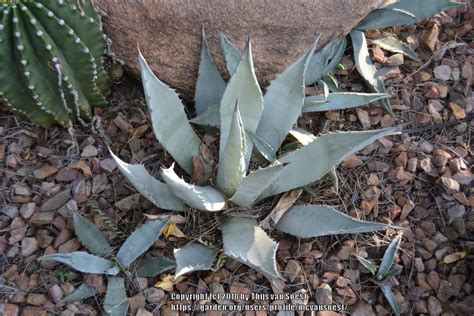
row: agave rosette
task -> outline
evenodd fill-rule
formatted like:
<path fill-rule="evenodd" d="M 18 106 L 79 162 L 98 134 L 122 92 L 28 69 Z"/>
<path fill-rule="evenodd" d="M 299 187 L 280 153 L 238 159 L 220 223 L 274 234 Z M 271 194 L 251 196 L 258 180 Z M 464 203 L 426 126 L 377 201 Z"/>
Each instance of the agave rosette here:
<path fill-rule="evenodd" d="M 159 208 L 174 211 L 184 211 L 195 210 L 220 214 L 231 207 L 243 213 L 265 198 L 311 184 L 332 173 L 342 160 L 380 138 L 398 133 L 395 128 L 355 132 L 338 132 L 315 136 L 303 130 L 306 141 L 302 141 L 303 146 L 289 153 L 281 154 L 280 147 L 290 132 L 302 130 L 296 128 L 296 122 L 305 110 L 305 77 L 308 66 L 313 61 L 316 44 L 272 81 L 263 95 L 254 72 L 250 40 L 242 54 L 228 40 L 225 36 L 221 35 L 221 48 L 231 78 L 225 83 L 210 54 L 206 38 L 204 34 L 195 97 L 196 117 L 190 121 L 195 124 L 217 127 L 220 132 L 219 163 L 211 185 L 200 186 L 188 183 L 175 172 L 174 164 L 160 171 L 161 180 L 155 178 L 140 164 L 130 165 L 112 154 L 120 170 L 139 192 Z M 158 140 L 185 172 L 192 174 L 192 160 L 200 151 L 201 139 L 189 121 L 178 94 L 155 76 L 141 53 L 139 57 L 144 91 L 155 134 Z M 277 246 L 255 219 L 226 214 L 221 225 L 224 254 L 257 270 L 270 279 L 280 278 L 275 258 Z M 275 223 L 275 228 L 291 235 L 305 238 L 337 234 L 369 232 L 386 229 L 389 225 L 355 219 L 327 205 L 294 205 Z M 194 271 L 211 269 L 218 250 L 199 243 L 192 243 L 175 251 L 177 276 Z M 253 152 L 257 153 L 269 160 L 265 166 L 256 170 L 248 171 Z M 383 97 L 379 94 L 356 96 L 364 100 Z"/>

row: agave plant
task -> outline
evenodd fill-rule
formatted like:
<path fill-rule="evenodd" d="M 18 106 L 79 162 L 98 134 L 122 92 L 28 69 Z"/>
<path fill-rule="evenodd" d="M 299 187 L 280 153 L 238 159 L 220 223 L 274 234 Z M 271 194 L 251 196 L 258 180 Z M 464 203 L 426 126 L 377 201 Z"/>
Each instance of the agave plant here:
<path fill-rule="evenodd" d="M 305 112 L 324 111 L 355 107 L 371 102 L 378 101 L 387 112 L 392 113 L 391 107 L 388 101 L 384 84 L 370 58 L 367 42 L 363 31 L 400 25 L 413 24 L 437 13 L 464 5 L 465 4 L 447 0 L 387 0 L 381 7 L 373 11 L 362 20 L 352 31 L 349 37 L 352 42 L 354 59 L 357 70 L 364 79 L 369 89 L 374 93 L 369 96 L 355 96 L 350 93 L 341 91 L 331 76 L 327 76 L 338 65 L 345 50 L 347 42 L 346 37 L 334 39 L 320 51 L 315 54 L 310 62 L 305 80 L 306 85 L 317 84 L 324 88 L 325 94 L 321 96 L 308 97 L 305 104 Z M 386 50 L 396 53 L 400 53 L 414 60 L 419 61 L 417 55 L 408 45 L 389 35 L 382 34 L 372 40 L 372 43 Z"/>
<path fill-rule="evenodd" d="M 197 116 L 192 122 L 207 125 L 218 126 L 220 131 L 220 143 L 218 168 L 205 185 L 196 185 L 188 183 L 175 172 L 174 162 L 169 168 L 162 168 L 160 174 L 161 180 L 154 178 L 142 164 L 128 164 L 110 152 L 122 173 L 141 194 L 161 209 L 176 211 L 187 211 L 194 210 L 220 215 L 224 254 L 254 268 L 270 279 L 280 278 L 275 257 L 277 245 L 259 225 L 255 218 L 235 215 L 235 213 L 250 213 L 254 205 L 266 198 L 313 183 L 334 170 L 341 161 L 379 138 L 397 133 L 395 128 L 357 132 L 339 132 L 316 136 L 295 127 L 297 119 L 301 116 L 305 103 L 304 84 L 308 65 L 312 60 L 316 44 L 272 81 L 263 96 L 255 75 L 250 40 L 242 56 L 225 37 L 221 36 L 221 47 L 231 79 L 226 84 L 214 63 L 209 50 L 204 33 L 195 98 Z M 177 93 L 156 77 L 140 52 L 139 59 L 144 91 L 155 135 L 185 173 L 191 174 L 193 167 L 192 160 L 200 154 L 201 140 L 189 122 Z M 296 205 L 273 221 L 275 228 L 291 235 L 304 238 L 338 234 L 370 232 L 388 228 L 386 224 L 359 220 L 326 205 Z M 177 266 L 175 276 L 194 271 L 211 269 L 218 252 L 215 248 L 195 242 L 174 251 Z M 289 133 L 293 135 L 303 134 L 303 146 L 283 155 L 280 148 Z M 253 151 L 269 160 L 262 168 L 249 171 L 249 164 Z"/>
<path fill-rule="evenodd" d="M 54 261 L 66 264 L 76 270 L 84 273 L 103 274 L 108 276 L 108 285 L 103 305 L 104 313 L 108 315 L 126 315 L 129 306 L 125 288 L 125 278 L 118 274 L 132 275 L 128 271 L 133 262 L 152 246 L 168 224 L 168 218 L 151 221 L 138 228 L 128 237 L 114 256 L 113 249 L 99 228 L 74 211 L 73 220 L 75 232 L 81 242 L 93 255 L 86 252 L 58 253 L 45 255 L 39 258 L 40 261 Z M 165 257 L 150 257 L 142 260 L 138 265 L 136 272 L 139 277 L 152 277 L 175 267 L 174 261 Z M 85 299 L 98 293 L 97 289 L 86 284 L 82 284 L 72 293 L 62 300 L 67 302 Z"/>
<path fill-rule="evenodd" d="M 106 47 L 100 19 L 90 0 L 6 0 L 0 7 L 0 97 L 16 115 L 25 115 L 31 122 L 43 126 L 48 126 L 55 122 L 67 127 L 73 118 L 83 121 L 91 118 L 91 106 L 104 106 L 106 102 L 105 96 L 108 92 L 108 80 L 102 65 L 102 58 Z"/>
<path fill-rule="evenodd" d="M 402 267 L 398 265 L 394 265 L 394 262 L 396 254 L 399 249 L 402 237 L 402 233 L 399 233 L 390 243 L 385 252 L 381 262 L 380 266 L 375 265 L 375 264 L 368 260 L 357 256 L 358 261 L 376 278 L 371 282 L 374 282 L 381 290 L 388 302 L 391 307 L 394 314 L 398 316 L 400 312 L 397 301 L 394 295 L 390 285 L 389 278 L 398 274 L 401 272 Z"/>

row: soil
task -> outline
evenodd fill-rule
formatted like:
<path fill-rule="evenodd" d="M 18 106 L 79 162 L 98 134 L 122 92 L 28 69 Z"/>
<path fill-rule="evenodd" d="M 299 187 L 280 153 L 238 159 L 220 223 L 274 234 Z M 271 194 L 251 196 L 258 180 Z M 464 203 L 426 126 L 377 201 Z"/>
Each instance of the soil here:
<path fill-rule="evenodd" d="M 403 314 L 461 315 L 470 313 L 474 307 L 473 279 L 474 229 L 473 145 L 472 140 L 474 96 L 473 91 L 474 40 L 472 27 L 473 11 L 470 7 L 441 14 L 412 26 L 383 29 L 409 43 L 422 60 L 417 62 L 372 46 L 371 52 L 385 78 L 386 89 L 392 96 L 393 117 L 384 113 L 378 104 L 368 104 L 357 109 L 304 115 L 298 123 L 315 134 L 338 130 L 358 130 L 397 126 L 402 129 L 401 135 L 382 139 L 344 161 L 338 169 L 339 191 L 326 179 L 312 186 L 312 192 L 304 192 L 296 203 L 331 204 L 355 217 L 390 223 L 403 227 L 403 239 L 394 263 L 402 266 L 401 273 L 388 280 Z M 69 130 L 58 127 L 40 128 L 12 115 L 3 106 L 0 113 L 0 309 L 5 315 L 46 315 L 101 314 L 101 305 L 106 287 L 106 278 L 96 275 L 81 275 L 63 265 L 37 262 L 37 258 L 45 253 L 77 251 L 82 248 L 74 234 L 69 213 L 76 209 L 104 230 L 109 240 L 116 246 L 150 215 L 165 214 L 139 194 L 122 176 L 111 159 L 107 146 L 127 162 L 142 162 L 155 175 L 161 166 L 169 166 L 173 161 L 154 138 L 139 82 L 115 70 L 116 75 L 108 107 L 96 110 L 91 126 L 76 126 Z M 270 235 L 278 242 L 277 261 L 286 282 L 271 284 L 260 274 L 230 259 L 224 260 L 219 270 L 193 273 L 167 285 L 160 277 L 147 279 L 130 276 L 127 289 L 132 313 L 140 315 L 179 315 L 171 310 L 171 304 L 182 303 L 172 299 L 173 294 L 218 292 L 243 293 L 300 293 L 304 302 L 315 304 L 345 304 L 352 315 L 390 315 L 390 307 L 368 272 L 357 260 L 356 255 L 379 264 L 389 242 L 397 235 L 398 229 L 377 233 L 298 240 L 270 229 Z M 174 249 L 198 237 L 219 247 L 218 219 L 198 212 L 190 212 L 172 217 L 186 238 L 171 236 L 159 239 L 146 254 L 172 256 Z M 344 68 L 335 74 L 344 91 L 367 91 L 352 62 L 350 46 L 342 62 Z M 60 299 L 84 282 L 99 289 L 98 296 L 80 302 L 64 303 Z M 264 202 L 251 214 L 263 218 L 277 204 L 279 196 Z M 368 40 L 378 35 L 380 31 L 366 32 Z M 247 315 L 264 315 L 273 313 L 251 311 Z M 244 304 L 271 303 L 255 299 Z M 237 304 L 243 302 L 227 300 L 218 304 Z M 318 93 L 316 88 L 308 88 L 308 95 Z M 288 300 L 274 303 L 286 304 L 299 302 Z M 325 311 L 316 315 L 339 315 Z"/>

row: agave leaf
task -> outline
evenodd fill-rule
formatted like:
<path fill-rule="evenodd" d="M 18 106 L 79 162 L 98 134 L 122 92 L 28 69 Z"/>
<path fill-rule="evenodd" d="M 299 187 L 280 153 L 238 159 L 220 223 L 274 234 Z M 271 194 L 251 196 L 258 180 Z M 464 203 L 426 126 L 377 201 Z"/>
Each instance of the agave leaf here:
<path fill-rule="evenodd" d="M 242 207 L 250 207 L 253 203 L 263 191 L 267 187 L 277 178 L 282 171 L 284 167 L 284 165 L 277 162 L 269 167 L 263 169 L 259 169 L 253 172 L 248 175 L 243 179 L 234 195 L 230 200 L 235 203 Z"/>
<path fill-rule="evenodd" d="M 322 100 L 325 102 L 326 102 L 330 92 L 328 85 L 324 81 L 320 80 L 319 79 L 318 84 L 319 86 L 323 88 L 323 95 L 322 95 L 324 99 Z"/>
<path fill-rule="evenodd" d="M 275 151 L 272 147 L 256 134 L 248 131 L 246 131 L 247 134 L 258 151 L 265 159 L 271 162 L 275 161 L 276 160 Z"/>
<path fill-rule="evenodd" d="M 447 0 L 401 0 L 389 4 L 378 10 L 375 10 L 368 15 L 356 28 L 362 30 L 383 28 L 398 25 L 412 24 L 418 21 L 434 15 L 439 12 L 464 5 L 463 3 Z"/>
<path fill-rule="evenodd" d="M 333 167 L 338 165 L 346 158 L 350 155 L 357 152 L 381 137 L 396 134 L 397 128 L 391 128 L 378 130 L 355 132 L 343 132 L 331 133 L 320 136 L 309 144 L 286 155 L 278 160 L 282 163 L 288 163 L 278 177 L 262 194 L 259 199 L 278 194 L 299 187 L 305 186 L 318 180 L 329 172 Z"/>
<path fill-rule="evenodd" d="M 89 254 L 85 252 L 74 252 L 70 253 L 58 253 L 45 255 L 37 259 L 40 261 L 54 261 L 66 264 L 78 271 L 85 273 L 101 274 L 116 275 L 120 270 L 118 266 L 113 262 L 109 260 L 105 259 Z"/>
<path fill-rule="evenodd" d="M 358 30 L 353 30 L 350 34 L 352 39 L 354 54 L 355 63 L 359 73 L 364 79 L 372 91 L 378 93 L 386 93 L 383 81 L 378 77 L 376 77 L 376 69 L 371 60 L 369 54 L 368 50 L 367 43 L 364 33 Z M 392 111 L 389 103 L 385 98 L 379 101 L 383 108 L 388 112 L 392 114 Z"/>
<path fill-rule="evenodd" d="M 172 192 L 168 185 L 154 178 L 146 169 L 143 165 L 139 164 L 132 165 L 126 163 L 116 156 L 110 151 L 111 155 L 117 164 L 118 168 L 129 181 L 141 194 L 155 205 L 160 208 L 169 210 L 184 211 L 185 207 L 182 201 L 177 198 Z"/>
<path fill-rule="evenodd" d="M 204 270 L 211 270 L 214 262 L 218 252 L 214 249 L 206 246 L 199 243 L 192 243 L 178 249 L 174 249 L 174 253 L 176 262 L 176 267 L 175 278 L 187 273 Z"/>
<path fill-rule="evenodd" d="M 309 132 L 301 128 L 295 127 L 290 131 L 290 135 L 303 145 L 307 145 L 316 139 L 316 136 L 315 136 Z M 339 190 L 339 182 L 337 173 L 336 168 L 336 166 L 333 166 L 329 172 L 328 173 L 328 174 L 331 178 L 334 187 L 337 193 Z"/>
<path fill-rule="evenodd" d="M 401 10 L 408 12 L 412 14 L 419 20 L 421 20 L 430 17 L 439 12 L 445 11 L 449 9 L 456 8 L 465 5 L 464 3 L 447 0 L 400 0 L 385 7 L 386 9 Z"/>
<path fill-rule="evenodd" d="M 110 277 L 108 280 L 107 292 L 106 293 L 103 305 L 104 311 L 106 315 L 117 316 L 122 316 L 126 315 L 129 307 L 128 299 L 126 295 L 125 286 L 125 282 L 124 278 Z"/>
<path fill-rule="evenodd" d="M 349 216 L 343 213 L 338 211 L 334 207 L 319 205 L 308 205 L 310 206 L 297 205 L 289 209 L 276 224 L 276 228 L 284 232 L 300 238 L 306 238 L 323 236 L 341 234 L 346 234 L 370 232 L 387 229 L 388 225 L 381 223 L 363 221 Z"/>
<path fill-rule="evenodd" d="M 238 105 L 236 105 L 234 111 L 227 142 L 224 149 L 219 156 L 219 160 L 216 185 L 228 196 L 232 196 L 235 192 L 240 183 L 245 176 L 246 172 L 246 158 L 248 149 L 247 146 L 246 137 Z"/>
<path fill-rule="evenodd" d="M 394 264 L 390 270 L 385 276 L 384 278 L 387 279 L 393 276 L 397 276 L 398 275 L 402 272 L 403 268 L 404 267 L 398 264 Z"/>
<path fill-rule="evenodd" d="M 204 112 L 194 118 L 190 120 L 191 123 L 203 126 L 207 126 L 215 128 L 220 128 L 220 119 L 219 104 L 212 104 L 208 106 Z"/>
<path fill-rule="evenodd" d="M 174 170 L 174 163 L 169 169 L 162 169 L 161 175 L 167 184 L 171 189 L 174 195 L 179 198 L 188 205 L 196 209 L 204 211 L 219 211 L 224 209 L 226 204 L 225 197 L 217 190 L 210 186 L 197 186 L 186 183 L 184 180 L 177 176 Z"/>
<path fill-rule="evenodd" d="M 226 64 L 226 67 L 231 77 L 234 74 L 241 59 L 242 59 L 242 55 L 239 49 L 234 46 L 226 36 L 220 32 L 219 37 L 220 48 Z"/>
<path fill-rule="evenodd" d="M 335 190 L 337 191 L 335 192 L 339 192 L 339 181 L 336 169 L 336 166 L 335 166 L 333 167 L 332 167 L 328 174 L 330 177 Z"/>
<path fill-rule="evenodd" d="M 341 88 L 340 90 L 338 83 L 336 79 L 332 74 L 333 73 L 328 73 L 328 74 L 320 80 L 328 87 L 329 91 L 334 92 L 344 92 Z"/>
<path fill-rule="evenodd" d="M 236 104 L 238 104 L 243 125 L 246 130 L 255 133 L 259 121 L 263 110 L 263 97 L 254 70 L 251 49 L 251 44 L 249 40 L 242 59 L 237 66 L 235 74 L 232 76 L 225 90 L 220 106 L 220 117 L 221 131 L 220 140 L 219 161 L 222 162 L 230 134 Z M 252 144 L 245 134 L 247 149 L 245 159 L 245 165 L 247 170 L 252 150 Z"/>
<path fill-rule="evenodd" d="M 278 244 L 274 241 L 259 227 L 254 219 L 250 218 L 232 218 L 222 225 L 224 252 L 226 255 L 260 272 L 270 279 L 280 279 L 281 277 L 278 271 L 275 257 Z"/>
<path fill-rule="evenodd" d="M 158 257 L 152 257 L 143 259 L 138 266 L 137 271 L 137 275 L 140 277 L 153 277 L 158 275 L 168 270 L 172 269 L 176 267 L 176 265 L 174 261 L 163 256 Z"/>
<path fill-rule="evenodd" d="M 400 53 L 416 61 L 420 61 L 416 53 L 407 45 L 396 38 L 391 36 L 381 35 L 372 40 L 374 44 L 388 51 L 396 53 Z"/>
<path fill-rule="evenodd" d="M 147 250 L 151 246 L 161 234 L 163 230 L 168 223 L 168 218 L 165 219 L 150 221 L 136 229 L 126 240 L 121 247 L 118 252 L 116 257 L 118 262 L 120 263 L 122 267 L 127 268 L 130 264 Z"/>
<path fill-rule="evenodd" d="M 94 287 L 88 286 L 87 284 L 83 283 L 73 292 L 62 299 L 63 302 L 69 302 L 82 300 L 94 296 L 98 293 L 98 290 Z"/>
<path fill-rule="evenodd" d="M 73 212 L 73 223 L 75 232 L 82 244 L 90 251 L 94 254 L 101 256 L 107 256 L 112 252 L 112 248 L 108 242 L 104 235 L 97 226 L 91 223 L 83 217 L 76 212 Z"/>
<path fill-rule="evenodd" d="M 293 129 L 288 133 L 300 143 L 305 146 L 307 145 L 316 139 L 316 136 L 314 135 L 302 128 L 297 127 L 293 127 Z"/>
<path fill-rule="evenodd" d="M 336 38 L 331 41 L 327 44 L 319 51 L 313 54 L 307 68 L 305 75 L 305 85 L 308 86 L 313 84 L 317 82 L 326 75 L 333 70 L 340 61 L 345 50 L 346 46 L 346 37 Z"/>
<path fill-rule="evenodd" d="M 160 142 L 184 170 L 191 174 L 192 168 L 191 160 L 193 156 L 199 153 L 199 149 L 201 142 L 199 138 L 192 128 L 184 111 L 184 107 L 175 91 L 162 82 L 155 76 L 144 58 L 140 53 L 139 57 L 142 81 L 148 108 L 151 115 L 153 129 L 156 137 Z"/>
<path fill-rule="evenodd" d="M 305 88 L 305 74 L 307 66 L 316 47 L 316 42 L 308 51 L 273 80 L 271 82 L 264 96 L 264 110 L 256 134 L 272 147 L 275 153 L 301 114 L 301 110 L 304 104 Z"/>
<path fill-rule="evenodd" d="M 401 314 L 400 313 L 397 301 L 395 297 L 391 288 L 390 284 L 386 282 L 383 282 L 379 285 L 384 295 L 392 309 L 393 313 L 397 316 Z"/>
<path fill-rule="evenodd" d="M 379 280 L 383 280 L 386 276 L 390 270 L 392 266 L 395 259 L 395 256 L 400 246 L 401 241 L 402 237 L 402 234 L 400 233 L 391 241 L 385 252 L 381 263 L 379 268 L 377 272 L 376 278 Z"/>
<path fill-rule="evenodd" d="M 205 112 L 208 107 L 213 104 L 219 104 L 225 89 L 225 83 L 214 62 L 209 50 L 208 42 L 203 27 L 202 32 L 202 43 L 200 61 L 195 93 L 195 101 L 196 115 L 199 115 Z"/>
<path fill-rule="evenodd" d="M 418 21 L 416 17 L 409 12 L 402 10 L 392 9 L 387 6 L 382 8 L 374 10 L 361 21 L 356 27 L 356 29 L 361 30 L 377 29 L 382 28 L 388 27 L 396 25 L 409 24 L 413 24 Z"/>
<path fill-rule="evenodd" d="M 357 107 L 361 105 L 370 103 L 385 98 L 389 98 L 390 95 L 383 93 L 365 93 L 343 92 L 336 93 L 330 93 L 325 101 L 324 95 L 311 96 L 305 98 L 305 104 L 303 108 L 303 112 L 317 112 L 328 111 L 352 108 Z"/>
<path fill-rule="evenodd" d="M 361 264 L 366 268 L 368 269 L 371 274 L 375 276 L 377 272 L 377 266 L 370 261 L 364 258 L 357 256 L 356 257 Z"/>

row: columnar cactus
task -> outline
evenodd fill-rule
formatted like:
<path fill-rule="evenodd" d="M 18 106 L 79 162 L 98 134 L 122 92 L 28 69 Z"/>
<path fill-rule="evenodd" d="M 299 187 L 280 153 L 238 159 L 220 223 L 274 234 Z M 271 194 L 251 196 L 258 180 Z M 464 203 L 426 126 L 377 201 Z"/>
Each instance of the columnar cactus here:
<path fill-rule="evenodd" d="M 105 96 L 108 92 L 108 80 L 102 65 L 102 57 L 106 47 L 99 16 L 89 0 L 70 1 L 66 0 L 11 0 L 4 3 L 0 8 L 0 96 L 15 114 L 24 115 L 37 125 L 48 126 L 55 122 L 65 126 L 69 125 L 74 116 L 81 121 L 91 119 L 91 106 L 104 106 L 106 102 Z"/>

